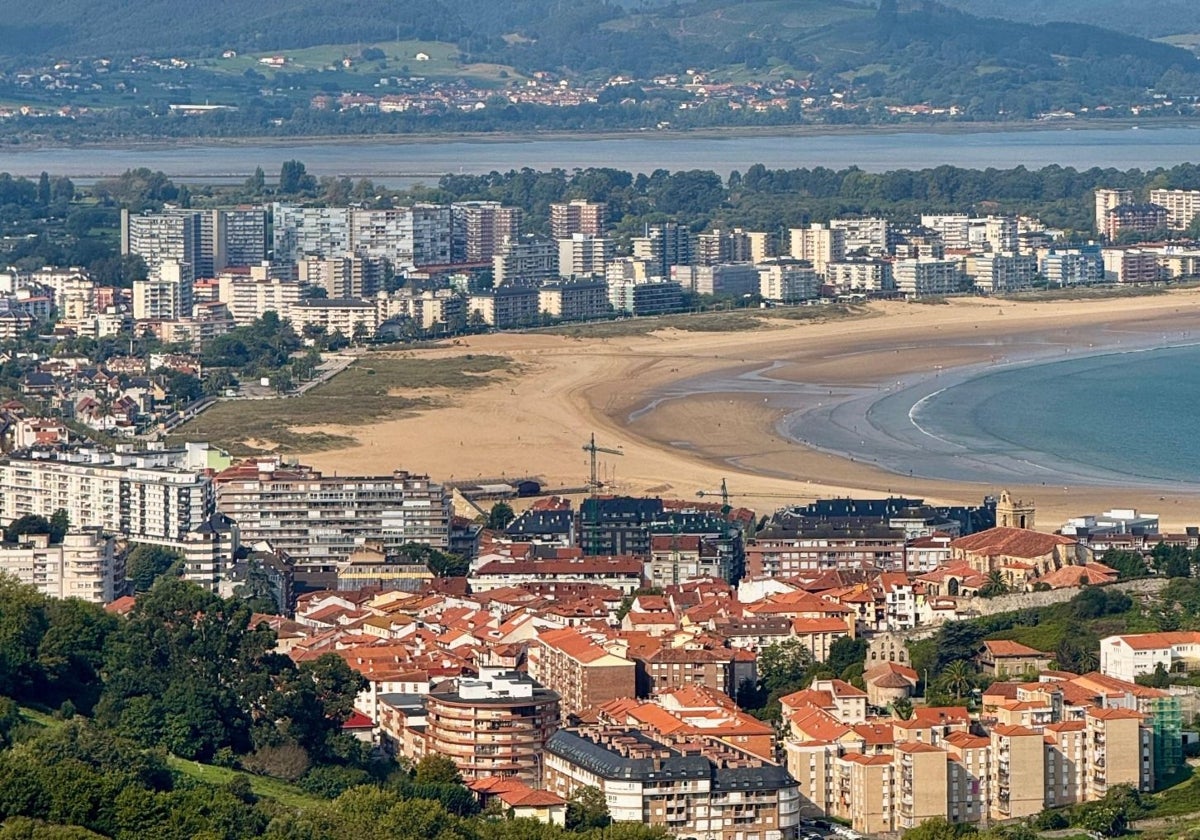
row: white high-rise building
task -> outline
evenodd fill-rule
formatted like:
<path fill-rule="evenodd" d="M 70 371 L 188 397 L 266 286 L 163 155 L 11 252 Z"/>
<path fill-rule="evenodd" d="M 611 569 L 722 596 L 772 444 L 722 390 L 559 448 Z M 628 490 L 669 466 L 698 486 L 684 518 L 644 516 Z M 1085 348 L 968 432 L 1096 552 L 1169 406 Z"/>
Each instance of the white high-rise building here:
<path fill-rule="evenodd" d="M 790 229 L 790 257 L 799 260 L 807 260 L 818 273 L 824 275 L 826 264 L 845 260 L 845 231 L 837 228 L 832 228 L 814 224 L 806 228 Z"/>
<path fill-rule="evenodd" d="M 889 253 L 890 241 L 890 224 L 885 218 L 862 218 L 860 219 L 835 219 L 830 221 L 830 227 L 843 231 L 845 253 L 852 254 L 862 251 L 873 256 L 881 256 Z"/>
<path fill-rule="evenodd" d="M 108 533 L 123 535 L 136 542 L 175 542 L 206 520 L 214 510 L 213 482 L 202 470 L 186 466 L 189 453 L 177 451 L 126 452 L 106 453 L 89 449 L 49 456 L 16 454 L 0 459 L 0 521 L 9 522 L 27 514 L 50 518 L 57 510 L 65 510 L 74 528 L 99 528 Z"/>
<path fill-rule="evenodd" d="M 609 238 L 577 233 L 568 238 L 558 239 L 559 258 L 558 269 L 560 276 L 568 278 L 573 277 L 604 276 L 608 264 L 615 256 L 615 243 Z"/>
<path fill-rule="evenodd" d="M 785 304 L 793 304 L 815 299 L 819 296 L 821 280 L 814 268 L 805 261 L 782 259 L 766 261 L 755 266 L 759 279 L 759 294 L 766 302 Z"/>
<path fill-rule="evenodd" d="M 922 226 L 938 233 L 941 236 L 945 249 L 967 250 L 970 246 L 970 220 L 966 215 L 958 214 L 946 215 L 922 215 L 921 220 Z"/>
<path fill-rule="evenodd" d="M 1186 230 L 1200 212 L 1200 190 L 1179 190 L 1158 189 L 1150 191 L 1150 203 L 1167 208 L 1167 227 L 1173 230 Z"/>
<path fill-rule="evenodd" d="M 354 210 L 350 213 L 350 250 L 359 255 L 388 259 L 397 270 L 432 265 L 449 265 L 452 261 L 452 214 L 450 206 L 418 204 L 410 207 Z"/>
<path fill-rule="evenodd" d="M 71 529 L 60 544 L 50 544 L 48 534 L 26 535 L 16 544 L 0 544 L 0 572 L 16 578 L 22 583 L 32 586 L 44 595 L 53 598 L 75 598 L 92 603 L 107 604 L 122 594 L 125 581 L 124 555 L 116 550 L 114 537 L 97 529 Z"/>
<path fill-rule="evenodd" d="M 293 263 L 307 255 L 328 257 L 343 256 L 351 252 L 350 219 L 350 210 L 344 207 L 304 207 L 276 202 L 272 205 L 273 227 L 273 257 L 276 262 Z"/>
<path fill-rule="evenodd" d="M 909 298 L 944 295 L 960 291 L 963 280 L 960 260 L 954 259 L 917 258 L 896 261 L 893 266 L 893 273 L 896 289 Z"/>
<path fill-rule="evenodd" d="M 1108 213 L 1119 206 L 1134 203 L 1134 194 L 1132 190 L 1126 189 L 1108 189 L 1102 188 L 1095 190 L 1095 231 L 1097 235 L 1103 235 L 1107 228 Z"/>
<path fill-rule="evenodd" d="M 190 266 L 169 259 L 162 261 L 158 268 L 157 277 L 134 281 L 132 292 L 133 315 L 136 320 L 176 320 L 192 316 L 194 282 Z"/>

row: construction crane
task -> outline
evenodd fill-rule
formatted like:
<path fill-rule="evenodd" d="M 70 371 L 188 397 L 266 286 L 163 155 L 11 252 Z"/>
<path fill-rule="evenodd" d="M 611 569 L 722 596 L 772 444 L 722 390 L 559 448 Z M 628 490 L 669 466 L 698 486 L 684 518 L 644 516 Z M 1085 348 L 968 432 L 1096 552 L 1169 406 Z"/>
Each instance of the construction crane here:
<path fill-rule="evenodd" d="M 774 498 L 796 500 L 798 494 L 762 493 L 741 493 L 733 494 L 729 492 L 726 479 L 724 477 L 721 482 L 720 490 L 716 491 L 709 491 L 701 490 L 696 493 L 699 498 L 718 496 L 722 499 L 722 505 L 726 508 L 730 508 L 730 499 L 735 498 Z"/>
<path fill-rule="evenodd" d="M 593 432 L 588 443 L 581 448 L 590 454 L 590 472 L 588 486 L 594 495 L 602 485 L 598 476 L 597 454 L 602 453 L 620 456 L 624 454 L 620 449 L 614 449 L 597 446 Z"/>

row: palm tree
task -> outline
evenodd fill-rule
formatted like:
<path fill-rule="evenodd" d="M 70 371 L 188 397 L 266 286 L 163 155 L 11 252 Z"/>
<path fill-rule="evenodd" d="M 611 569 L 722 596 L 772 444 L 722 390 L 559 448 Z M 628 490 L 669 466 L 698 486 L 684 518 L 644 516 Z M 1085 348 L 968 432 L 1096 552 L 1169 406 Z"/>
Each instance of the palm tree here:
<path fill-rule="evenodd" d="M 956 700 L 960 700 L 965 692 L 969 692 L 973 685 L 973 672 L 969 664 L 964 660 L 959 659 L 949 663 L 941 675 L 941 681 L 945 690 L 953 693 Z"/>
<path fill-rule="evenodd" d="M 914 711 L 912 702 L 909 698 L 905 697 L 893 701 L 891 705 L 891 709 L 893 716 L 900 720 L 909 720 L 913 715 Z"/>
<path fill-rule="evenodd" d="M 986 583 L 979 590 L 979 595 L 990 598 L 1008 593 L 1009 587 L 999 569 L 988 572 Z"/>

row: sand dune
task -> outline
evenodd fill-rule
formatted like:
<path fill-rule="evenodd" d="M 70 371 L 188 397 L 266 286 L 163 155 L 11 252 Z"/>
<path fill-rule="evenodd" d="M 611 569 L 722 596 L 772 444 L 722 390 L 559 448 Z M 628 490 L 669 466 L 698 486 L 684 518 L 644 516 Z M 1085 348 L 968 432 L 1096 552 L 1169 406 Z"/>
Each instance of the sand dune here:
<path fill-rule="evenodd" d="M 594 431 L 601 446 L 622 447 L 624 456 L 602 456 L 602 474 L 615 491 L 692 497 L 698 490 L 716 488 L 725 476 L 739 503 L 765 511 L 784 503 L 783 495 L 801 501 L 824 495 L 905 493 L 939 501 L 974 502 L 1000 488 L 983 484 L 914 479 L 806 448 L 779 435 L 775 428 L 788 409 L 773 405 L 759 394 L 724 391 L 712 381 L 765 368 L 813 394 L 849 386 L 884 385 L 908 374 L 1136 340 L 1200 328 L 1200 289 L 1158 296 L 1071 302 L 1020 302 L 960 298 L 946 305 L 874 303 L 863 318 L 816 323 L 772 321 L 768 327 L 736 333 L 660 332 L 642 336 L 583 340 L 543 334 L 500 334 L 470 338 L 464 346 L 417 351 L 427 357 L 472 353 L 505 354 L 521 364 L 521 373 L 460 397 L 447 407 L 362 428 L 330 427 L 357 440 L 359 446 L 301 455 L 302 460 L 333 473 L 373 473 L 398 468 L 426 472 L 442 480 L 539 474 L 554 486 L 580 486 L 587 479 L 588 457 L 580 448 Z M 1038 502 L 1039 527 L 1056 528 L 1066 516 L 1121 506 L 1156 511 L 1171 527 L 1200 522 L 1200 495 L 1090 486 L 1035 485 L 1009 488 Z"/>

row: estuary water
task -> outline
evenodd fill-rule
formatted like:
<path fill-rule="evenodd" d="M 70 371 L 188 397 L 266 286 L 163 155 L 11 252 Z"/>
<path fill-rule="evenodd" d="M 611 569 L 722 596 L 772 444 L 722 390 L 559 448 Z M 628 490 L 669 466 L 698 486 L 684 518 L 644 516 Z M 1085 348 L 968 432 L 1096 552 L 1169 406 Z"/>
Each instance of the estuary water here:
<path fill-rule="evenodd" d="M 284 160 L 301 159 L 311 174 L 372 178 L 393 188 L 434 182 L 445 173 L 481 174 L 494 170 L 605 167 L 648 173 L 658 168 L 715 170 L 723 176 L 759 162 L 771 168 L 856 166 L 869 171 L 933 167 L 946 164 L 973 168 L 1058 165 L 1078 167 L 1152 168 L 1200 161 L 1200 126 L 1078 128 L 1068 126 L 1033 130 L 991 131 L 881 131 L 775 136 L 758 133 L 720 136 L 656 133 L 628 137 L 467 140 L 404 137 L 393 139 L 208 143 L 195 145 L 34 148 L 0 146 L 0 171 L 33 177 L 44 171 L 82 181 L 116 174 L 143 165 L 185 182 L 229 182 L 244 179 L 259 165 L 273 178 Z"/>

